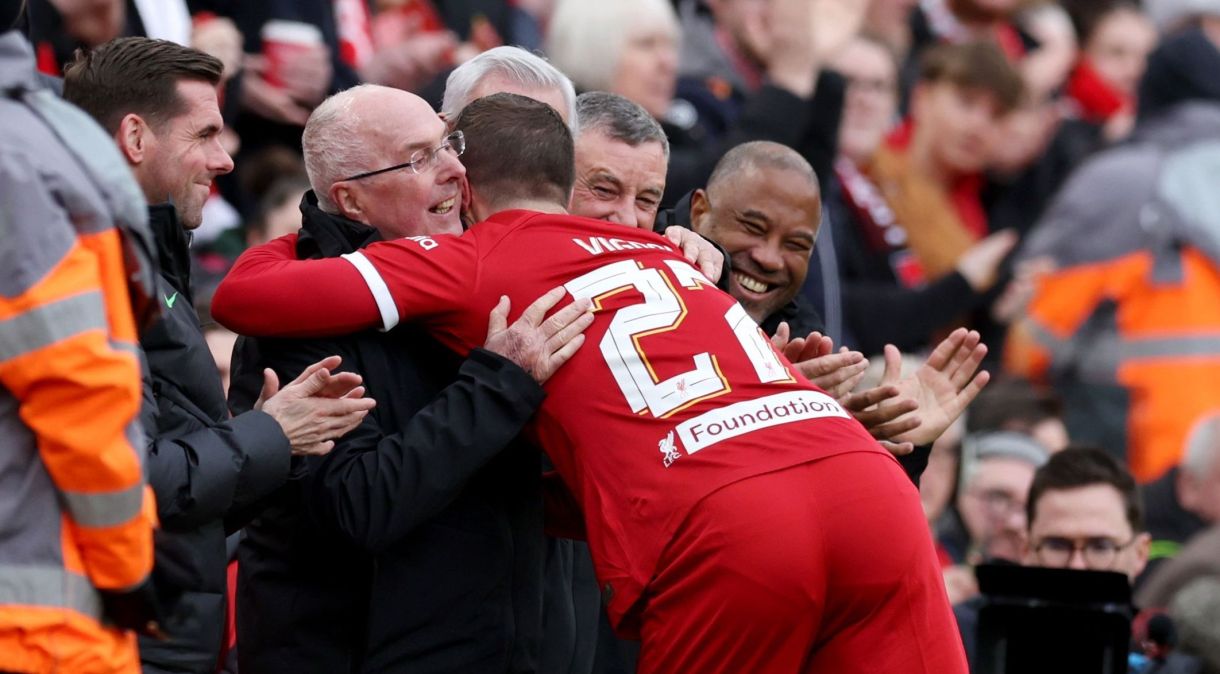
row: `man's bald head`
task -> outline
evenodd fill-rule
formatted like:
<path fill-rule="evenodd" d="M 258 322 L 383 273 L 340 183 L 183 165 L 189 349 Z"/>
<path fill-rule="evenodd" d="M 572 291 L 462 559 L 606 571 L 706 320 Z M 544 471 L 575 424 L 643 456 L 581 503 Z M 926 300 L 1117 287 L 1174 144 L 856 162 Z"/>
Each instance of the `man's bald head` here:
<path fill-rule="evenodd" d="M 397 89 L 375 85 L 363 85 L 335 94 L 317 107 L 307 122 L 302 141 L 308 177 L 322 209 L 374 226 L 390 237 L 460 230 L 460 180 L 464 172 L 454 152 L 441 152 L 434 157 L 428 153 L 444 144 L 448 127 L 422 97 Z M 413 169 L 404 163 L 427 158 Z M 393 169 L 364 177 L 360 175 L 397 166 Z"/>
<path fill-rule="evenodd" d="M 722 245 L 731 257 L 733 271 L 729 289 L 756 322 L 762 323 L 785 304 L 793 299 L 803 284 L 817 234 L 821 211 L 821 199 L 816 174 L 806 160 L 786 146 L 769 142 L 751 142 L 734 147 L 717 164 L 705 190 L 696 190 L 691 201 L 692 224 L 696 232 Z"/>
<path fill-rule="evenodd" d="M 707 183 L 707 191 L 714 191 L 719 183 L 734 180 L 745 171 L 755 168 L 764 168 L 791 171 L 801 175 L 816 190 L 818 186 L 817 177 L 811 165 L 798 153 L 785 145 L 768 141 L 754 141 L 741 144 L 728 151 L 716 165 Z"/>

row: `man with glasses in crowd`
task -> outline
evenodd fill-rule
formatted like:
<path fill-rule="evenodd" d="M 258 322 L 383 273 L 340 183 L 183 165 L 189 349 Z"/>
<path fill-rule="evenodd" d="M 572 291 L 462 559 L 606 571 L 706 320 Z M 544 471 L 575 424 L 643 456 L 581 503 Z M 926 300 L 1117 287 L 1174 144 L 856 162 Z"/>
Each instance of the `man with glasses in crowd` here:
<path fill-rule="evenodd" d="M 1023 549 L 1022 562 L 1029 566 L 1121 572 L 1134 581 L 1148 561 L 1151 538 L 1145 530 L 1143 505 L 1134 478 L 1106 451 L 1092 448 L 1069 448 L 1054 455 L 1035 472 L 1025 506 L 1028 523 L 1028 536 Z M 973 659 L 981 599 L 975 599 L 954 607 L 968 655 Z"/>

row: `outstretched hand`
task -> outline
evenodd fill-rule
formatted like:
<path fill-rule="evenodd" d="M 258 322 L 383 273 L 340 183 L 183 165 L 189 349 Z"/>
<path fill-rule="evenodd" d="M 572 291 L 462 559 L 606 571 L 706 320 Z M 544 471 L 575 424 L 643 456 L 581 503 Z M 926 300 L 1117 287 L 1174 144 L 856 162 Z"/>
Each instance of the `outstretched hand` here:
<path fill-rule="evenodd" d="M 978 332 L 959 327 L 936 347 L 923 365 L 911 376 L 897 381 L 901 397 L 917 401 L 921 423 L 917 427 L 890 439 L 922 445 L 932 443 L 956 420 L 990 380 L 988 371 L 977 372 L 987 352 Z M 900 361 L 900 352 L 891 345 L 886 345 L 887 370 L 891 360 Z"/>
<path fill-rule="evenodd" d="M 541 384 L 546 382 L 558 369 L 572 357 L 584 342 L 583 332 L 592 324 L 591 300 L 580 298 L 547 319 L 545 314 L 563 299 L 567 292 L 561 285 L 546 293 L 533 302 L 512 325 L 508 325 L 507 318 L 511 308 L 511 301 L 504 295 L 489 316 L 488 333 L 484 348 L 499 354 L 518 365 Z"/>

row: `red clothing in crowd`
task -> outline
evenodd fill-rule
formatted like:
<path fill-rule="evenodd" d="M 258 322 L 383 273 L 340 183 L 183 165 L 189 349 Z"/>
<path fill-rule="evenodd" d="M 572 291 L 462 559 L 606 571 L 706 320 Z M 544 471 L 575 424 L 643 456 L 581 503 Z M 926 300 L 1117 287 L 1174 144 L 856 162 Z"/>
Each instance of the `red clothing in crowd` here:
<path fill-rule="evenodd" d="M 624 636 L 644 632 L 641 671 L 798 671 L 819 643 L 829 652 L 859 656 L 858 668 L 890 650 L 904 671 L 963 672 L 965 665 L 917 495 L 894 460 L 835 401 L 799 375 L 779 356 L 739 304 L 708 282 L 665 239 L 645 231 L 582 218 L 508 210 L 458 236 L 416 237 L 380 243 L 339 260 L 292 261 L 292 238 L 246 252 L 213 299 L 216 318 L 240 332 L 265 335 L 319 335 L 420 320 L 445 344 L 462 354 L 485 342 L 488 311 L 506 294 L 517 314 L 546 291 L 564 285 L 572 298 L 593 298 L 596 317 L 583 348 L 546 383 L 548 398 L 531 429 L 585 512 L 585 527 L 612 621 Z M 840 599 L 850 615 L 837 614 L 833 587 L 873 587 L 873 592 Z M 758 564 L 766 587 L 742 583 Z M 917 648 L 892 632 L 899 623 L 914 626 L 899 633 L 921 640 Z M 722 512 L 738 512 L 739 526 L 720 525 Z M 795 630 L 792 621 L 806 611 L 811 630 Z M 870 498 L 847 498 L 856 491 Z"/>

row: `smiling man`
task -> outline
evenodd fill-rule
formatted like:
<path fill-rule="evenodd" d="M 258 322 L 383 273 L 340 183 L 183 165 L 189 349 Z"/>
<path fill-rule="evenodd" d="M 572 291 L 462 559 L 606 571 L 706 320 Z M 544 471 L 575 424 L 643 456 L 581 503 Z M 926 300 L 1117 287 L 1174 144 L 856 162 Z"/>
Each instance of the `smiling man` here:
<path fill-rule="evenodd" d="M 147 440 L 147 472 L 164 532 L 156 541 L 158 589 L 181 594 L 164 625 L 168 640 L 140 639 L 140 654 L 144 672 L 210 672 L 215 668 L 221 645 L 225 609 L 226 533 L 239 525 L 244 510 L 287 480 L 291 455 L 324 454 L 334 446 L 332 440 L 356 426 L 374 404 L 369 399 L 343 399 L 360 380 L 352 374 L 332 376 L 338 357 L 311 365 L 300 378 L 277 393 L 277 380 L 258 378 L 262 393 L 255 410 L 231 417 L 219 376 L 196 317 L 190 283 L 189 233 L 202 223 L 202 209 L 213 179 L 232 170 L 233 162 L 218 141 L 223 124 L 215 95 L 223 64 L 207 54 L 169 42 L 144 38 L 119 38 L 83 54 L 66 69 L 64 97 L 90 113 L 112 136 L 149 204 L 149 219 L 160 267 L 156 290 L 163 315 L 139 335 L 145 362 L 142 420 Z M 165 564 L 169 550 L 175 551 L 171 566 Z"/>
<path fill-rule="evenodd" d="M 577 97 L 578 132 L 575 138 L 576 179 L 569 210 L 576 215 L 647 229 L 653 229 L 664 190 L 669 152 L 669 144 L 662 128 L 642 107 L 618 95 L 605 92 L 589 92 Z"/>
<path fill-rule="evenodd" d="M 691 200 L 691 220 L 694 231 L 725 246 L 732 264 L 730 292 L 760 325 L 794 298 L 805 281 L 821 214 L 821 196 L 816 176 L 810 165 L 793 150 L 777 143 L 759 141 L 739 145 L 726 154 L 717 166 L 705 189 L 695 191 Z"/>

